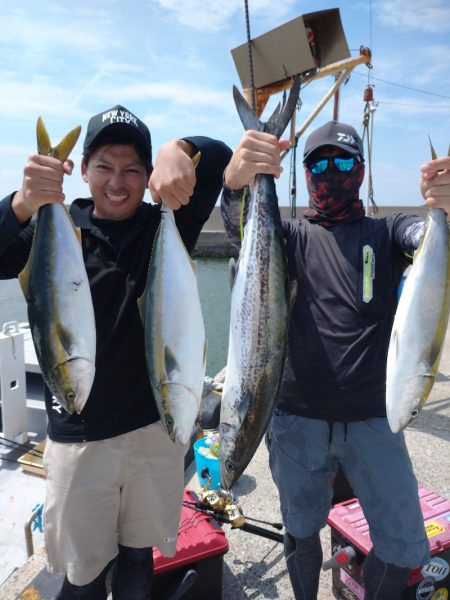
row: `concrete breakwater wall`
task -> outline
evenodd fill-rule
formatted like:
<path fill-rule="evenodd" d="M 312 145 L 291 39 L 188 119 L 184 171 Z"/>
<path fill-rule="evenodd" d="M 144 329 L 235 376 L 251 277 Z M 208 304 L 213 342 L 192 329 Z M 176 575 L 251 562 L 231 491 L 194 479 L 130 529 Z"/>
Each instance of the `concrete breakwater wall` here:
<path fill-rule="evenodd" d="M 199 257 L 225 258 L 237 255 L 237 251 L 230 245 L 226 237 L 219 207 L 215 207 L 210 217 L 204 226 L 192 255 Z M 425 218 L 427 210 L 424 206 L 407 207 L 403 206 L 384 206 L 379 208 L 379 212 L 373 217 L 380 218 L 393 214 L 400 213 L 413 214 Z M 291 211 L 290 207 L 280 207 L 281 217 L 286 220 L 291 218 Z M 296 208 L 296 214 L 295 218 L 301 218 L 306 208 L 304 205 Z"/>

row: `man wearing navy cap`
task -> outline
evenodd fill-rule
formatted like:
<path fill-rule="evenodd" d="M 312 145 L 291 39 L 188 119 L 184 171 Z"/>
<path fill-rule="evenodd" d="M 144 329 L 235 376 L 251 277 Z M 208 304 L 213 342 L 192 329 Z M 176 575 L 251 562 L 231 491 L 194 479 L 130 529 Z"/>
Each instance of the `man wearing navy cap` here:
<path fill-rule="evenodd" d="M 296 600 L 316 600 L 322 560 L 319 532 L 326 525 L 333 494 L 333 480 L 341 466 L 360 502 L 369 525 L 373 548 L 365 562 L 364 575 L 366 600 L 400 600 L 411 569 L 427 563 L 431 558 L 418 497 L 418 487 L 402 433 L 393 434 L 387 422 L 385 403 L 386 359 L 401 277 L 423 234 L 424 222 L 418 217 L 400 214 L 378 219 L 366 217 L 359 193 L 364 174 L 364 156 L 361 138 L 353 127 L 332 120 L 311 133 L 304 146 L 304 163 L 309 205 L 302 219 L 283 222 L 289 278 L 298 282 L 298 292 L 292 307 L 288 336 L 287 354 L 269 439 L 270 468 L 280 496 L 281 510 L 285 527 L 285 556 Z M 264 132 L 246 131 L 225 172 L 221 209 L 230 242 L 239 247 L 239 219 L 242 190 L 258 172 L 280 177 L 280 152 L 290 145 Z M 450 157 L 428 162 L 422 169 L 421 191 L 428 205 L 450 209 L 450 180 L 444 171 L 450 169 Z"/>
<path fill-rule="evenodd" d="M 71 218 L 81 230 L 81 243 L 92 296 L 96 325 L 96 370 L 91 392 L 81 413 L 68 414 L 46 390 L 48 433 L 44 460 L 47 478 L 45 510 L 46 546 L 49 569 L 66 575 L 58 600 L 107 600 L 106 575 L 113 565 L 112 592 L 114 600 L 148 600 L 151 596 L 153 569 L 152 546 L 158 546 L 162 553 L 170 556 L 175 553 L 184 482 L 185 445 L 172 442 L 160 420 L 147 372 L 143 328 L 136 301 L 144 292 L 153 242 L 160 220 L 161 201 L 175 212 L 175 220 L 187 250 L 191 252 L 221 190 L 223 172 L 232 152 L 224 143 L 200 136 L 189 137 L 167 143 L 160 149 L 153 168 L 150 130 L 140 119 L 125 107 L 118 105 L 91 117 L 83 146 L 82 177 L 89 186 L 91 197 L 75 199 L 70 206 Z M 0 201 L 0 279 L 14 278 L 24 267 L 30 251 L 34 228 L 31 218 L 43 204 L 64 202 L 63 177 L 72 171 L 72 164 L 48 156 L 32 155 L 25 166 L 22 188 Z M 191 159 L 199 150 L 202 157 L 196 171 Z M 148 186 L 155 204 L 143 201 Z"/>

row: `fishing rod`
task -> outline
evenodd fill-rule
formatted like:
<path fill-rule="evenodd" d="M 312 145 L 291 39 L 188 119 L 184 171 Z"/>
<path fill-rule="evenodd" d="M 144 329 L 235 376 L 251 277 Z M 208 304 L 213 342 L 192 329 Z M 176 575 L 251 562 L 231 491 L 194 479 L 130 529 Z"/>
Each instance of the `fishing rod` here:
<path fill-rule="evenodd" d="M 284 539 L 283 535 L 255 525 L 250 524 L 245 522 L 238 526 L 233 526 L 233 521 L 227 517 L 219 514 L 213 510 L 209 509 L 200 501 L 192 503 L 183 500 L 183 506 L 184 506 L 213 518 L 220 523 L 224 523 L 231 524 L 233 529 L 239 529 L 243 531 L 281 543 L 283 543 Z M 265 523 L 280 530 L 283 526 L 280 523 L 271 523 L 247 517 L 244 518 L 258 522 Z"/>
<path fill-rule="evenodd" d="M 0 445 L 1 445 L 7 448 L 13 449 L 17 449 L 21 448 L 25 449 L 36 456 L 42 457 L 43 456 L 43 452 L 42 451 L 27 445 L 18 443 L 19 442 L 2 437 L 0 437 Z M 2 442 L 6 442 L 12 445 L 8 445 Z"/>
<path fill-rule="evenodd" d="M 212 516 L 218 515 L 215 511 L 207 508 L 207 504 L 202 503 L 199 499 L 199 501 L 191 503 L 187 501 L 183 501 L 183 505 L 190 508 L 196 507 L 202 510 L 202 512 L 206 512 Z M 249 516 L 243 514 L 242 516 L 247 520 L 263 524 L 268 525 L 278 530 L 282 530 L 283 526 L 282 523 L 272 522 L 267 521 L 249 517 Z M 227 521 L 231 523 L 233 521 L 229 520 Z"/>

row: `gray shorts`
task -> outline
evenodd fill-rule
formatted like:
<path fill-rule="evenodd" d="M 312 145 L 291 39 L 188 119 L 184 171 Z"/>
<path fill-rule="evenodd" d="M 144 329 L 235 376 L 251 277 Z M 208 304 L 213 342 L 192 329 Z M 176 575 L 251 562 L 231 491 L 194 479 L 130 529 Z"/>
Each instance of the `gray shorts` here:
<path fill-rule="evenodd" d="M 402 567 L 414 568 L 430 561 L 429 543 L 425 532 L 422 513 L 418 496 L 418 486 L 402 433 L 392 434 L 386 418 L 376 418 L 346 424 L 334 423 L 331 430 L 327 422 L 293 415 L 274 415 L 272 422 L 272 436 L 269 448 L 270 464 L 273 478 L 279 490 L 284 525 L 290 534 L 298 538 L 306 537 L 321 530 L 326 524 L 333 495 L 333 481 L 340 464 L 360 503 L 368 523 L 375 553 L 381 560 Z"/>
<path fill-rule="evenodd" d="M 92 581 L 118 553 L 118 544 L 138 548 L 157 546 L 163 554 L 170 556 L 175 554 L 184 483 L 184 456 L 188 447 L 171 441 L 162 424 L 158 422 L 139 429 L 107 440 L 78 443 L 58 443 L 47 439 L 44 461 L 47 478 L 47 490 L 44 514 L 46 546 L 49 572 L 65 572 L 70 582 L 76 585 L 84 585 Z"/>

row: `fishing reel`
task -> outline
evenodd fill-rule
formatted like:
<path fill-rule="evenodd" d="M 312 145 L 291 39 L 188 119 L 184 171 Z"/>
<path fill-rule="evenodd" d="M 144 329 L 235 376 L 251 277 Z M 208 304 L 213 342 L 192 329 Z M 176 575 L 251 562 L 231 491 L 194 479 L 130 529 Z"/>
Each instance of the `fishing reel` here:
<path fill-rule="evenodd" d="M 232 495 L 230 491 L 222 490 L 213 490 L 209 489 L 212 481 L 212 479 L 205 468 L 201 476 L 207 478 L 207 482 L 200 493 L 200 501 L 207 506 L 217 515 L 224 516 L 231 525 L 232 528 L 237 528 L 242 527 L 245 523 L 245 518 L 243 514 L 242 509 L 236 502 L 236 498 Z"/>

